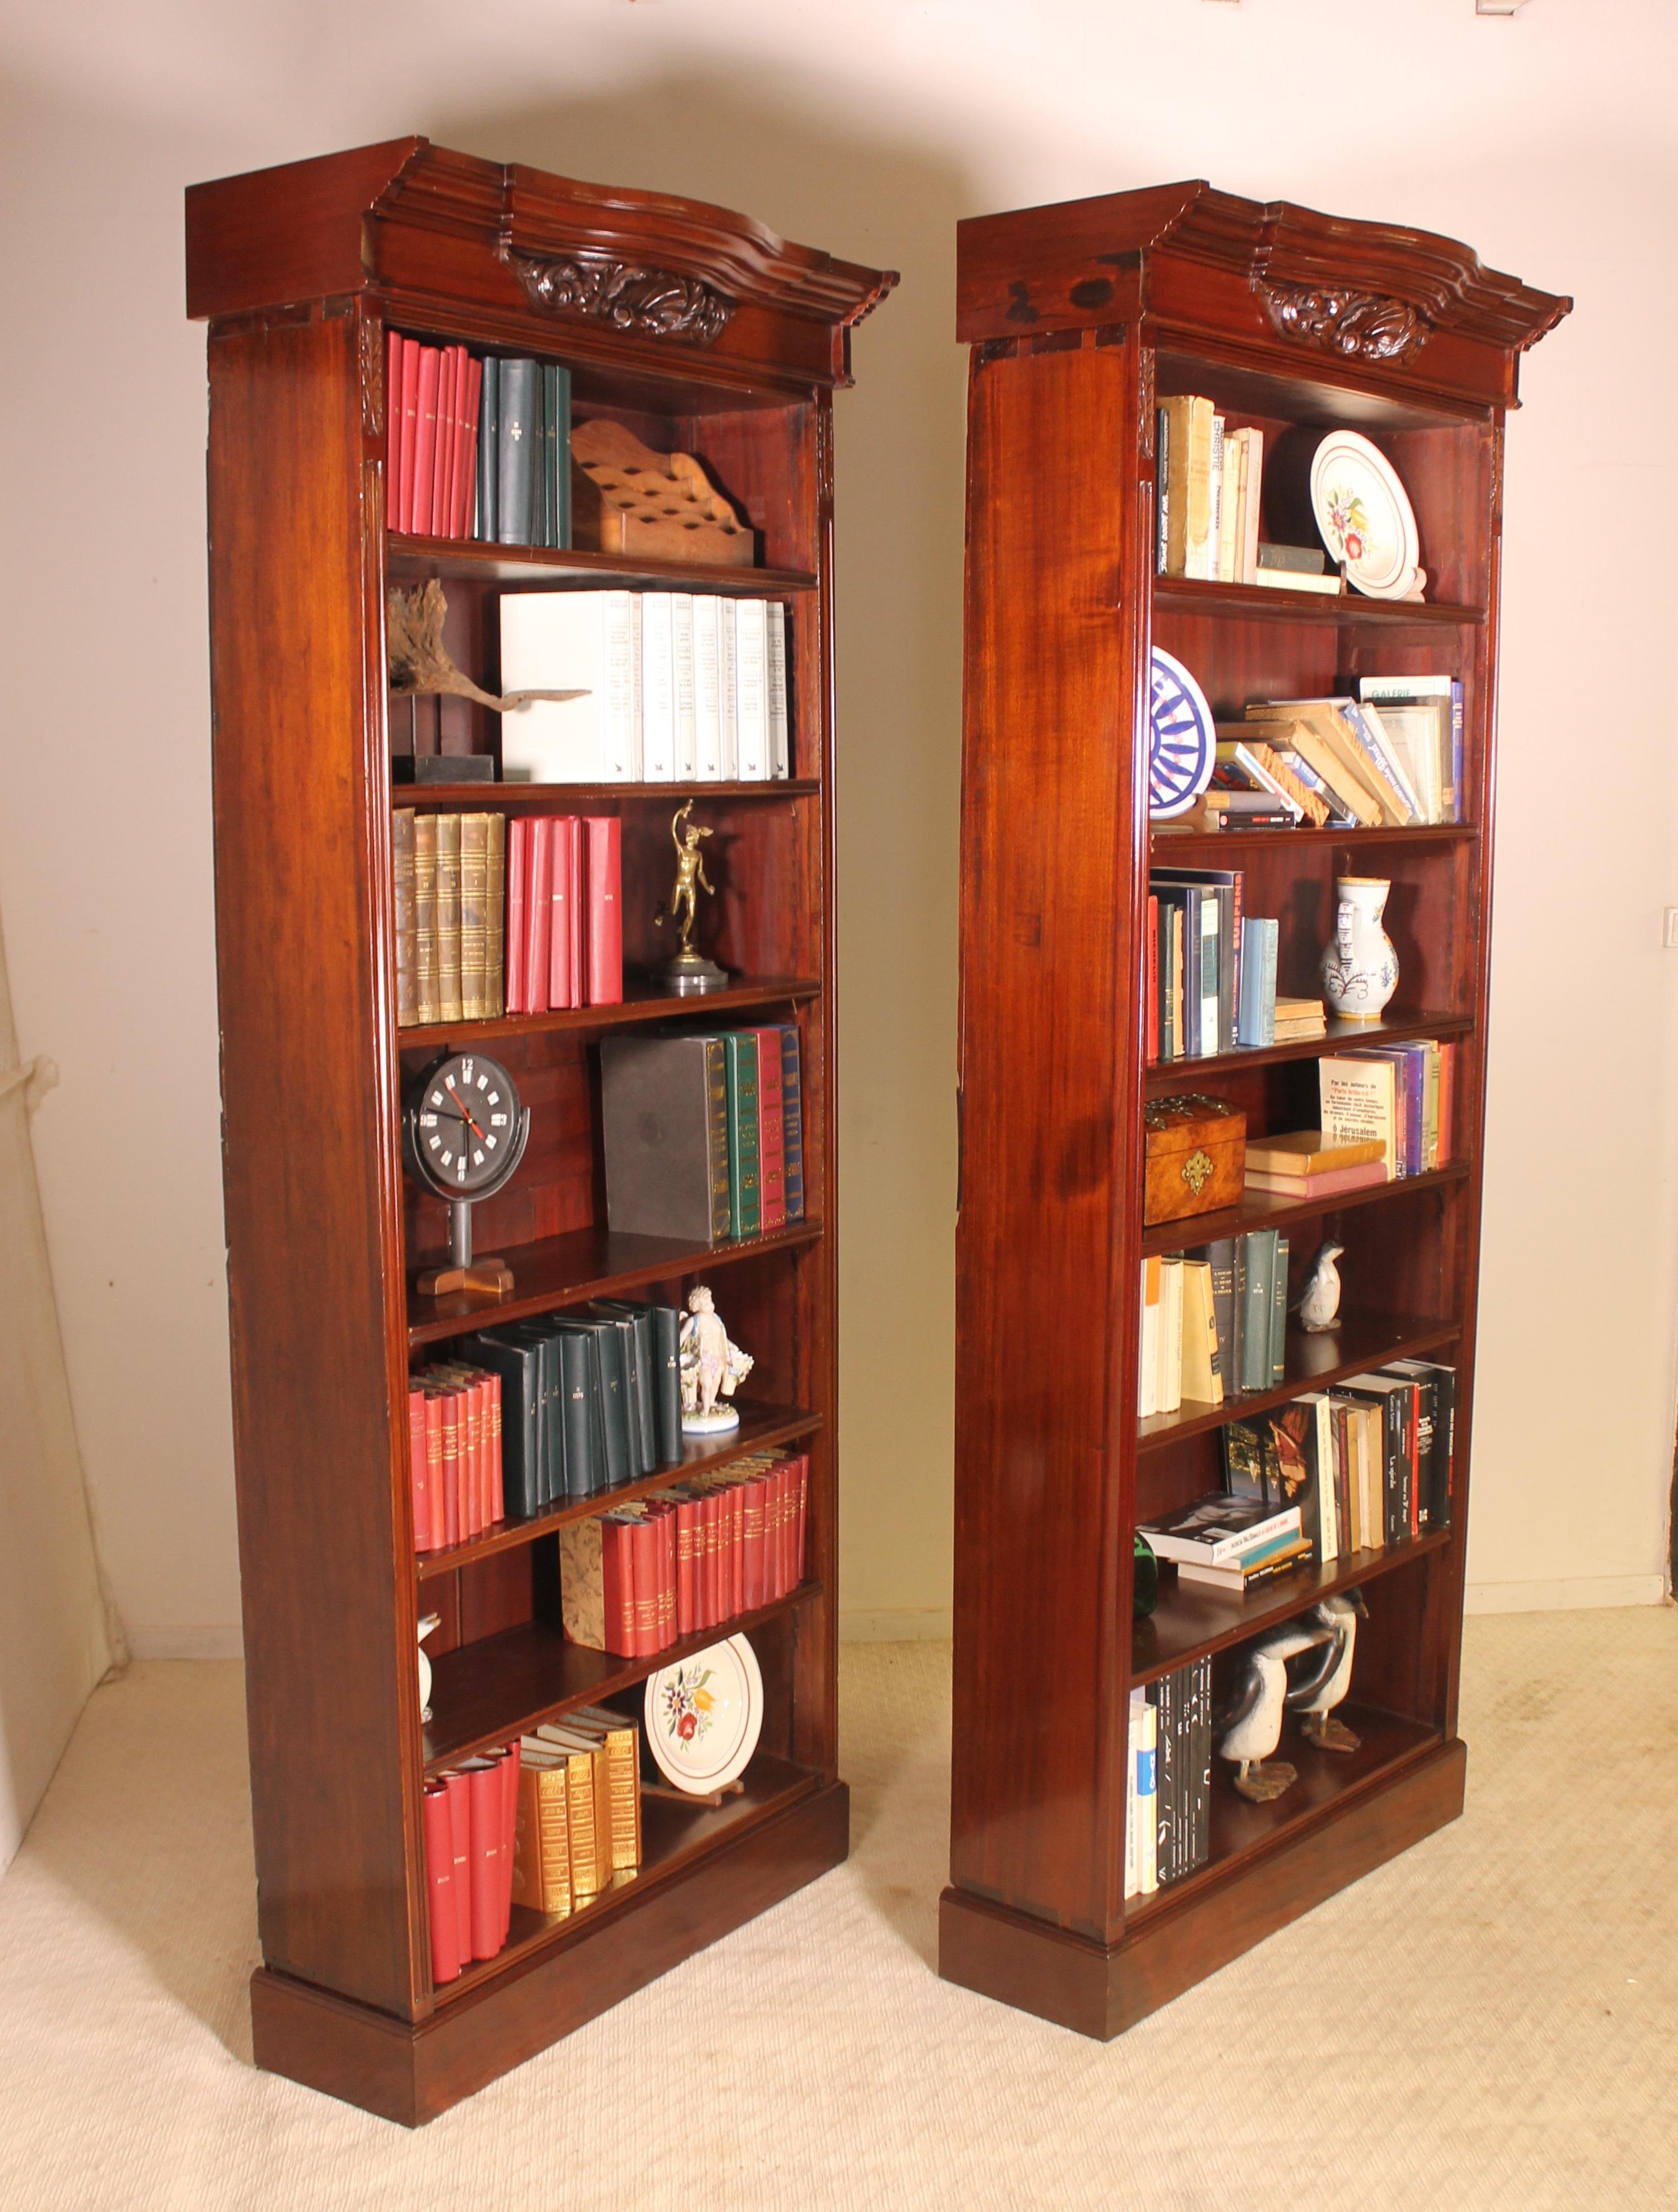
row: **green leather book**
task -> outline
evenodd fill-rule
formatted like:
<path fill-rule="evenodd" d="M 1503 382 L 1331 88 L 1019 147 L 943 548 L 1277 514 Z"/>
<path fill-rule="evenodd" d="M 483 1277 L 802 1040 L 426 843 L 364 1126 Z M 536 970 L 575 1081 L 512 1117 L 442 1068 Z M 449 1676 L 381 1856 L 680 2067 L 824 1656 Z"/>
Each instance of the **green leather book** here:
<path fill-rule="evenodd" d="M 731 1234 L 740 1238 L 757 1236 L 761 1227 L 761 1202 L 757 1101 L 757 1042 L 755 1032 L 724 1032 L 727 1087 L 727 1122 Z"/>
<path fill-rule="evenodd" d="M 477 536 L 480 541 L 495 543 L 498 536 L 499 448 L 499 358 L 491 355 L 483 361 L 481 391 L 477 493 Z"/>
<path fill-rule="evenodd" d="M 554 1502 L 595 1496 L 607 1486 L 600 1364 L 593 1332 L 567 1322 L 560 1322 L 553 1333 L 560 1365 L 560 1440 L 562 1462 L 560 1489 Z"/>
<path fill-rule="evenodd" d="M 540 1347 L 534 1343 L 487 1332 L 465 1339 L 465 1348 L 475 1363 L 500 1376 L 502 1383 L 501 1436 L 504 1505 L 508 1519 L 531 1518 L 542 1508 Z"/>
<path fill-rule="evenodd" d="M 638 1464 L 631 1462 L 627 1394 L 626 1363 L 617 1324 L 608 1320 L 567 1317 L 561 1325 L 562 1334 L 584 1338 L 592 1348 L 590 1356 L 597 1376 L 605 1486 L 611 1487 L 629 1480 L 639 1472 Z M 593 1492 L 570 1487 L 573 1497 Z"/>
<path fill-rule="evenodd" d="M 502 360 L 499 380 L 497 540 L 502 544 L 527 545 L 532 542 L 531 526 L 533 505 L 533 436 L 537 410 L 537 362 L 526 357 Z"/>
<path fill-rule="evenodd" d="M 557 550 L 568 550 L 571 545 L 571 374 L 568 368 L 549 364 L 544 372 L 546 380 L 544 426 L 553 515 L 553 533 L 548 542 Z"/>
<path fill-rule="evenodd" d="M 636 1443 L 642 1473 L 649 1473 L 666 1462 L 658 1441 L 652 1308 L 632 1302 L 605 1300 L 595 1303 L 590 1311 L 612 1320 L 629 1332 L 625 1342 L 630 1363 L 630 1399 L 632 1437 Z"/>
<path fill-rule="evenodd" d="M 1243 1304 L 1240 1328 L 1240 1389 L 1243 1392 L 1268 1389 L 1271 1382 L 1271 1328 L 1276 1239 L 1275 1231 L 1255 1231 L 1243 1237 L 1246 1255 Z"/>

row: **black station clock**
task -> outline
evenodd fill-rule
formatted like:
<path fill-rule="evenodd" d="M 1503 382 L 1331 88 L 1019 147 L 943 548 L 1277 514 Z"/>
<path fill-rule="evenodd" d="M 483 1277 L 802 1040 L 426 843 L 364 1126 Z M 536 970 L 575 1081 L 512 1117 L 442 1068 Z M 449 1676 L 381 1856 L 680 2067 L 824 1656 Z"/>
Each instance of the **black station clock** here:
<path fill-rule="evenodd" d="M 438 1296 L 464 1288 L 503 1294 L 513 1286 L 512 1273 L 499 1258 L 473 1258 L 471 1206 L 501 1189 L 517 1169 L 529 1138 L 530 1117 L 506 1068 L 479 1053 L 455 1052 L 444 1054 L 413 1085 L 405 1101 L 403 1127 L 404 1163 L 419 1185 L 447 1201 L 450 1208 L 449 1262 L 446 1267 L 423 1269 L 415 1279 L 421 1295 Z"/>

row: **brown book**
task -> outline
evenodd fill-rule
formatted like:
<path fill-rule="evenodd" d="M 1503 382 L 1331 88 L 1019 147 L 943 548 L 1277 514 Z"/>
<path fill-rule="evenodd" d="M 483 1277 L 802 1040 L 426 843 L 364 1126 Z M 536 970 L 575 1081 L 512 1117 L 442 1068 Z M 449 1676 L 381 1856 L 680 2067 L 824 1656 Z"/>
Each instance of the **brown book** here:
<path fill-rule="evenodd" d="M 413 1026 L 418 1019 L 416 1010 L 414 815 L 406 808 L 395 810 L 392 823 L 392 854 L 394 885 L 397 1018 L 398 1026 Z"/>
<path fill-rule="evenodd" d="M 640 1729 L 635 1722 L 608 1709 L 590 1707 L 568 1714 L 566 1724 L 575 1731 L 599 1738 L 607 1755 L 611 1813 L 611 1869 L 615 1873 L 637 1869 L 641 1863 Z"/>
<path fill-rule="evenodd" d="M 535 1736 L 521 1740 L 512 1900 L 548 1916 L 569 1914 L 572 1904 L 566 1755 Z"/>
<path fill-rule="evenodd" d="M 426 814 L 414 816 L 414 864 L 416 1022 L 422 1024 L 434 1024 L 441 1019 L 436 932 L 436 816 Z"/>
<path fill-rule="evenodd" d="M 500 1018 L 505 1012 L 505 817 L 498 811 L 488 814 L 488 866 L 486 902 L 485 1018 Z"/>
<path fill-rule="evenodd" d="M 727 1239 L 731 1231 L 725 1053 L 720 1036 L 686 1035 L 654 1037 L 609 1036 L 600 1045 L 601 1093 L 608 1222 L 612 1230 L 675 1238 L 694 1246 L 708 1246 Z"/>
<path fill-rule="evenodd" d="M 488 836 L 489 817 L 481 813 L 467 813 L 459 817 L 459 968 L 460 1011 L 463 1020 L 482 1020 L 489 1016 L 487 971 L 488 902 Z"/>
<path fill-rule="evenodd" d="M 567 1770 L 572 1885 L 575 1900 L 597 1893 L 608 1885 L 612 1870 L 611 1861 L 611 1808 L 610 1760 L 605 1744 L 569 1726 L 549 1723 L 537 1729 L 538 1740 L 570 1755 Z"/>
<path fill-rule="evenodd" d="M 1248 1171 L 1309 1178 L 1382 1160 L 1385 1150 L 1380 1139 L 1332 1142 L 1319 1130 L 1309 1129 L 1270 1135 L 1248 1142 L 1245 1158 Z"/>
<path fill-rule="evenodd" d="M 461 817 L 445 813 L 436 817 L 435 919 L 439 1013 L 436 1018 L 447 1022 L 464 1019 L 461 990 L 460 890 Z"/>

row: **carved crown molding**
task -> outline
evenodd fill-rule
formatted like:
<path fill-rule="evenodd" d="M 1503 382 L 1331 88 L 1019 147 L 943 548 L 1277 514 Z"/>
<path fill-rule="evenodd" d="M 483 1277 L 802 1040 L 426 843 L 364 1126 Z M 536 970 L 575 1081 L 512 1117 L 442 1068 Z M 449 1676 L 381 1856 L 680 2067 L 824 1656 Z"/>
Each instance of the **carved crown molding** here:
<path fill-rule="evenodd" d="M 566 256 L 542 257 L 509 251 L 508 259 L 531 304 L 556 315 L 578 317 L 641 335 L 705 344 L 715 340 L 734 313 L 735 301 L 702 279 L 581 249 Z"/>
<path fill-rule="evenodd" d="M 1430 331 L 1427 319 L 1410 302 L 1393 296 L 1327 285 L 1288 286 L 1261 279 L 1255 284 L 1274 328 L 1286 339 L 1370 363 L 1400 362 L 1420 350 Z"/>

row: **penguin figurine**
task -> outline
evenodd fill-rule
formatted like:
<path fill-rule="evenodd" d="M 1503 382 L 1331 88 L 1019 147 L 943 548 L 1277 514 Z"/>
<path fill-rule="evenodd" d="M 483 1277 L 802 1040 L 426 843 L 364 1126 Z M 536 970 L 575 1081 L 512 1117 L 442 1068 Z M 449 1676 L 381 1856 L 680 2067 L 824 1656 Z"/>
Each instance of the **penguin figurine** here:
<path fill-rule="evenodd" d="M 1290 1668 L 1286 1708 L 1301 1715 L 1300 1728 L 1307 1741 L 1319 1749 L 1350 1755 L 1360 1747 L 1360 1737 L 1334 1715 L 1334 1709 L 1345 1700 L 1351 1686 L 1358 1620 L 1369 1618 L 1360 1591 L 1356 1589 L 1326 1598 L 1306 1618 L 1325 1629 L 1328 1640 L 1308 1656 L 1297 1658 Z"/>
<path fill-rule="evenodd" d="M 1325 1240 L 1318 1248 L 1297 1307 L 1304 1328 L 1310 1333 L 1322 1333 L 1337 1326 L 1341 1287 L 1335 1264 L 1346 1249 L 1331 1240 Z"/>
<path fill-rule="evenodd" d="M 1237 1792 L 1254 1803 L 1266 1803 L 1280 1796 L 1298 1778 L 1293 1765 L 1271 1759 L 1280 1736 L 1287 1686 L 1286 1662 L 1329 1639 L 1331 1632 L 1309 1615 L 1303 1620 L 1287 1623 L 1255 1639 L 1241 1653 L 1241 1667 L 1227 1705 L 1215 1717 L 1214 1724 L 1222 1733 L 1219 1754 L 1237 1766 L 1233 1784 Z"/>

